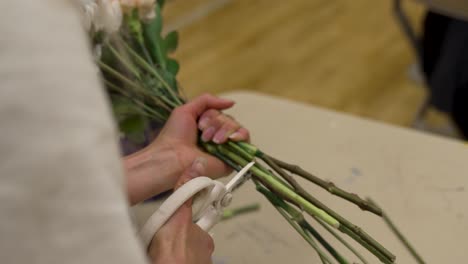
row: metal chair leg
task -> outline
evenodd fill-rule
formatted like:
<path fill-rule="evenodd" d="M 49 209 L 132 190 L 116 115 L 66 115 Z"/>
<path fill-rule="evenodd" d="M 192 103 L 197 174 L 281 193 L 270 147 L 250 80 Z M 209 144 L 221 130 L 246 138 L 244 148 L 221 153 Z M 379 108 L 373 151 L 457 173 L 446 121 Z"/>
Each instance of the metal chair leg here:
<path fill-rule="evenodd" d="M 414 51 L 415 52 L 418 64 L 421 66 L 423 65 L 422 46 L 417 35 L 415 31 L 411 25 L 407 16 L 402 7 L 402 0 L 394 0 L 393 5 L 393 10 L 396 17 L 397 21 L 401 28 L 404 34 L 407 38 Z M 430 106 L 430 97 L 427 97 L 423 103 L 418 110 L 413 120 L 412 126 L 416 128 L 420 126 Z M 424 85 L 427 87 L 427 81 L 425 75 L 422 76 Z"/>

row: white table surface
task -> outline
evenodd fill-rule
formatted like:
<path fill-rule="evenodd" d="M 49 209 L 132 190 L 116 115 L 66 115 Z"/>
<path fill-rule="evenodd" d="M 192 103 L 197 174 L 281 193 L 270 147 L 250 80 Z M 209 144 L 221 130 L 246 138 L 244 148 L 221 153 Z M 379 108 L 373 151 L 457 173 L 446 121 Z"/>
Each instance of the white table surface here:
<path fill-rule="evenodd" d="M 251 131 L 253 142 L 266 152 L 281 159 L 293 162 L 323 178 L 331 180 L 339 186 L 363 196 L 370 196 L 380 204 L 428 263 L 467 263 L 468 248 L 468 145 L 463 143 L 402 128 L 363 119 L 281 99 L 250 93 L 239 92 L 224 95 L 238 102 L 230 113 Z M 273 264 L 296 263 L 321 263 L 316 254 L 261 195 L 256 192 L 252 183 L 247 183 L 234 194 L 232 208 L 257 202 L 261 204 L 261 211 L 222 222 L 213 229 L 213 235 L 216 243 L 215 264 L 266 263 Z M 305 187 L 319 199 L 365 230 L 389 249 L 397 256 L 397 263 L 416 263 L 381 219 L 329 194 L 323 190 L 301 180 Z M 352 256 L 336 241 L 326 236 L 339 249 L 352 260 Z M 368 254 L 370 263 L 380 262 Z M 362 253 L 367 252 L 358 245 L 354 244 Z M 313 226 L 318 225 L 311 219 Z"/>

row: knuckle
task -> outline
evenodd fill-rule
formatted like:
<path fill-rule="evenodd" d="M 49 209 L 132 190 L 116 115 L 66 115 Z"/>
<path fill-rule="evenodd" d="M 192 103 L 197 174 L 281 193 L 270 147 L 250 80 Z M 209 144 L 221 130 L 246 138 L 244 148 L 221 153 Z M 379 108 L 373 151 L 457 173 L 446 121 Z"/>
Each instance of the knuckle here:
<path fill-rule="evenodd" d="M 212 117 L 216 116 L 220 114 L 220 112 L 214 109 L 210 109 L 206 111 L 205 110 L 204 116 Z"/>
<path fill-rule="evenodd" d="M 222 115 L 218 115 L 212 120 L 215 122 L 220 125 L 220 126 L 225 124 L 226 122 Z"/>
<path fill-rule="evenodd" d="M 234 120 L 233 120 L 228 117 L 224 117 L 223 120 L 226 126 L 230 127 L 231 128 L 236 128 L 236 129 L 240 128 L 240 124 Z"/>
<path fill-rule="evenodd" d="M 243 140 L 248 140 L 249 142 L 250 138 L 250 132 L 246 129 L 242 127 L 240 127 L 237 132 L 240 133 Z"/>
<path fill-rule="evenodd" d="M 225 114 L 221 114 L 217 117 L 224 123 L 231 123 L 232 120 L 227 116 Z"/>
<path fill-rule="evenodd" d="M 217 118 L 215 117 L 213 118 L 211 118 L 209 119 L 207 127 L 211 127 L 218 128 L 222 125 L 221 124 Z"/>
<path fill-rule="evenodd" d="M 239 129 L 240 127 L 240 125 L 235 122 L 228 122 L 226 126 L 229 130 L 233 132 Z"/>
<path fill-rule="evenodd" d="M 213 97 L 214 96 L 208 93 L 203 93 L 199 98 L 202 100 L 206 101 L 212 99 Z"/>

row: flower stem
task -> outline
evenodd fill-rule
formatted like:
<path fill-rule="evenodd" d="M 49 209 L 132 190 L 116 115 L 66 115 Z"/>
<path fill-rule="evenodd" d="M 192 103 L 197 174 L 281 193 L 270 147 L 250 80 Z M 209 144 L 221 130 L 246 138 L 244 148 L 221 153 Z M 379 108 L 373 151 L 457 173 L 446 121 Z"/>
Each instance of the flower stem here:
<path fill-rule="evenodd" d="M 341 264 L 348 264 L 349 262 L 340 254 L 322 237 L 307 221 L 304 220 L 299 223 L 303 228 L 307 230 L 321 243 L 323 247 L 325 247 L 328 252 Z"/>
<path fill-rule="evenodd" d="M 135 92 L 142 97 L 155 101 L 156 105 L 155 109 L 156 108 L 161 107 L 165 109 L 169 112 L 177 106 L 173 102 L 169 101 L 163 96 L 153 96 L 146 91 L 144 87 L 140 86 L 140 84 L 135 82 L 131 80 L 115 69 L 101 61 L 96 61 L 102 70 L 113 76 L 129 86 L 132 87 Z M 128 98 L 132 98 L 134 96 L 127 96 Z M 166 103 L 170 106 L 165 105 Z"/>
<path fill-rule="evenodd" d="M 353 247 L 336 232 L 325 223 L 315 217 L 313 217 L 318 223 L 330 233 L 339 241 L 353 253 L 361 260 L 363 264 L 368 264 L 367 260 Z"/>
<path fill-rule="evenodd" d="M 364 247 L 380 260 L 382 262 L 386 264 L 390 264 L 394 263 L 395 258 L 391 259 L 389 258 L 371 244 L 364 240 L 354 231 L 343 225 L 338 229 L 342 232 L 348 235 Z"/>
<path fill-rule="evenodd" d="M 153 67 L 147 62 L 136 52 L 130 47 L 129 47 L 127 43 L 123 42 L 123 45 L 129 53 L 135 60 L 142 67 L 150 73 L 160 81 L 166 89 L 165 89 L 171 96 L 174 101 L 175 105 L 178 106 L 183 104 L 183 102 L 170 86 L 164 79 L 157 71 L 154 67 Z"/>
<path fill-rule="evenodd" d="M 119 87 L 111 82 L 107 80 L 104 80 L 104 83 L 110 88 L 120 93 L 128 98 L 137 105 L 141 107 L 142 109 L 141 111 L 152 117 L 157 120 L 162 122 L 166 120 L 168 115 L 164 113 L 160 113 L 152 108 L 147 106 L 144 102 L 142 102 L 139 100 L 130 96 L 128 96 L 128 93 L 123 89 Z"/>
<path fill-rule="evenodd" d="M 136 77 L 134 78 L 141 79 L 140 72 L 132 64 L 130 60 L 126 60 L 126 59 L 122 57 L 124 56 L 115 50 L 115 48 L 109 43 L 108 42 L 106 46 L 107 46 L 115 58 L 117 58 L 122 65 Z"/>
<path fill-rule="evenodd" d="M 418 264 L 424 264 L 426 263 L 407 239 L 399 230 L 384 211 L 382 211 L 382 217 L 384 221 L 389 227 L 392 231 L 397 237 L 404 245 L 413 257 L 414 257 Z M 371 198 L 367 198 L 367 201 L 374 205 L 374 206 L 378 206 Z"/>
<path fill-rule="evenodd" d="M 207 152 L 215 156 L 224 162 L 233 169 L 237 171 L 239 171 L 242 169 L 242 165 L 237 164 L 221 153 L 217 150 L 216 146 L 206 142 L 204 142 L 200 140 L 199 143 Z"/>
<path fill-rule="evenodd" d="M 281 199 L 271 192 L 264 187 L 257 183 L 256 182 L 257 190 L 265 196 L 275 208 L 300 235 L 313 247 L 320 257 L 322 261 L 325 261 L 325 263 L 332 263 L 328 256 L 323 252 L 313 240 L 307 232 L 301 225 L 297 223 L 298 219 L 297 218 L 298 214 L 291 215 L 288 210 L 284 207 L 285 202 L 281 203 Z M 298 212 L 301 217 L 303 215 Z"/>
<path fill-rule="evenodd" d="M 339 229 L 341 231 L 346 230 L 346 235 L 350 232 L 354 233 L 352 237 L 358 237 L 362 238 L 356 241 L 360 242 L 363 246 L 367 247 L 367 246 L 375 248 L 377 251 L 382 253 L 385 257 L 391 261 L 395 259 L 394 255 L 376 241 L 361 229 L 350 222 L 340 215 L 333 211 L 307 192 L 289 175 L 283 170 L 279 167 L 275 160 L 272 159 L 267 155 L 263 153 L 259 153 L 259 157 L 263 160 L 272 168 L 279 174 L 289 182 L 295 189 L 297 193 L 313 204 L 319 208 L 323 210 L 340 222 L 341 225 Z M 375 256 L 380 258 L 380 254 Z M 343 225 L 347 228 L 342 228 Z"/>
<path fill-rule="evenodd" d="M 336 186 L 334 183 L 326 181 L 306 171 L 299 166 L 290 164 L 267 155 L 263 153 L 261 153 L 262 156 L 266 156 L 273 161 L 280 167 L 294 174 L 296 174 L 310 181 L 326 190 L 332 194 L 340 197 L 346 200 L 359 206 L 362 210 L 369 211 L 380 216 L 382 215 L 381 209 L 375 206 L 369 202 L 360 198 L 358 195 L 348 192 Z"/>
<path fill-rule="evenodd" d="M 340 254 L 320 235 L 305 219 L 301 212 L 296 209 L 284 201 L 279 197 L 262 186 L 260 184 L 256 183 L 257 190 L 266 196 L 269 196 L 268 200 L 273 200 L 276 205 L 284 209 L 302 228 L 311 234 L 340 264 L 345 264 L 350 263 Z"/>
<path fill-rule="evenodd" d="M 222 218 L 222 220 L 226 220 L 241 214 L 248 213 L 252 212 L 257 211 L 260 209 L 260 205 L 258 203 L 254 203 L 249 205 L 237 208 L 232 209 L 228 209 L 224 210 Z"/>
<path fill-rule="evenodd" d="M 263 183 L 274 191 L 301 205 L 301 207 L 308 213 L 316 216 L 323 220 L 330 225 L 336 228 L 339 228 L 340 224 L 335 218 L 331 216 L 323 210 L 319 208 L 312 204 L 280 181 L 276 179 L 268 173 L 264 171 L 256 164 L 251 169 L 252 174 Z M 226 147 L 222 145 L 218 145 L 217 149 L 225 156 L 242 167 L 246 166 L 248 162 L 234 152 L 229 151 Z"/>
<path fill-rule="evenodd" d="M 255 156 L 251 154 L 246 151 L 240 146 L 234 142 L 233 141 L 229 141 L 228 140 L 227 145 L 232 149 L 244 159 L 250 161 L 252 161 L 255 157 Z"/>

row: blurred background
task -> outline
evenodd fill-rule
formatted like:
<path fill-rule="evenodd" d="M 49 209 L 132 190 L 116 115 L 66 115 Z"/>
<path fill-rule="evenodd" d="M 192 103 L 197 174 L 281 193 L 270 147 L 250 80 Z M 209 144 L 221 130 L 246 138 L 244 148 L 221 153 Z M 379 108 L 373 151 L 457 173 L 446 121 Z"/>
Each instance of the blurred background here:
<path fill-rule="evenodd" d="M 247 90 L 286 98 L 401 126 L 411 127 L 452 137 L 461 137 L 448 116 L 428 104 L 428 90 L 421 72 L 421 60 L 414 45 L 405 33 L 395 13 L 395 4 L 400 2 L 391 0 L 376 1 L 372 0 L 296 0 L 282 1 L 260 0 L 169 0 L 164 11 L 166 31 L 177 29 L 180 34 L 179 47 L 174 56 L 181 64 L 179 80 L 186 93 L 190 97 L 207 92 L 219 94 L 236 90 Z M 424 20 L 428 9 L 427 5 L 413 0 L 401 1 L 407 24 L 418 38 L 422 35 Z"/>

